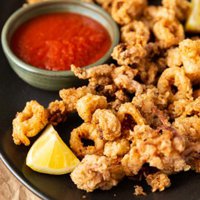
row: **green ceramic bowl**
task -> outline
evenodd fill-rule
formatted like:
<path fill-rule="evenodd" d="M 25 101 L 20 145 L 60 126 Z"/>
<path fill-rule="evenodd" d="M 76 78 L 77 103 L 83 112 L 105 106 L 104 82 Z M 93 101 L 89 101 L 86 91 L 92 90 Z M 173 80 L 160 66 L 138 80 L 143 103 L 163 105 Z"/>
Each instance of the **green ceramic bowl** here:
<path fill-rule="evenodd" d="M 48 1 L 22 7 L 13 14 L 12 14 L 3 27 L 1 41 L 2 39 L 2 46 L 5 54 L 12 68 L 17 74 L 21 78 L 26 82 L 35 87 L 47 90 L 59 90 L 59 89 L 73 86 L 80 85 L 81 81 L 76 78 L 71 71 L 52 71 L 40 69 L 25 63 L 16 56 L 12 51 L 10 47 L 10 41 L 15 30 L 22 24 L 28 20 L 42 14 L 48 13 L 59 12 L 72 12 L 77 13 L 88 16 L 94 19 L 103 25 L 107 30 L 112 40 L 112 44 L 110 48 L 104 56 L 96 62 L 86 67 L 86 69 L 106 62 L 110 57 L 113 47 L 118 44 L 119 40 L 119 30 L 116 24 L 110 16 L 102 9 L 100 7 L 93 4 L 84 3 L 80 1 L 74 0 L 58 0 L 56 1 Z"/>

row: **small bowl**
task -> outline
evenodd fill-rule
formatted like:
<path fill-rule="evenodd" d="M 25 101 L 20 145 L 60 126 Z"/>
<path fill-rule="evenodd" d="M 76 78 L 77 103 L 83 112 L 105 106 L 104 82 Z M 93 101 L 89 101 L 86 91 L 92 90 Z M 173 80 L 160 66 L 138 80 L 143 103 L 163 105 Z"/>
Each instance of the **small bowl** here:
<path fill-rule="evenodd" d="M 10 41 L 14 32 L 20 25 L 34 17 L 38 16 L 42 14 L 60 12 L 69 12 L 78 13 L 90 17 L 94 19 L 105 27 L 109 34 L 111 38 L 112 44 L 110 48 L 104 56 L 96 62 L 92 64 L 85 67 L 86 68 L 90 68 L 97 65 L 102 64 L 109 60 L 113 48 L 118 44 L 119 40 L 119 30 L 117 25 L 109 15 L 101 8 L 93 4 L 85 3 L 75 0 L 58 0 L 56 1 L 47 1 L 25 6 L 21 8 L 12 14 L 3 27 L 1 41 L 2 39 L 2 46 L 5 54 L 12 68 L 17 74 L 21 78 L 26 82 L 31 85 L 38 88 L 42 89 L 55 91 L 64 88 L 80 85 L 81 81 L 73 75 L 72 71 L 53 71 L 41 69 L 30 65 L 24 62 L 15 55 L 12 51 L 10 47 Z"/>

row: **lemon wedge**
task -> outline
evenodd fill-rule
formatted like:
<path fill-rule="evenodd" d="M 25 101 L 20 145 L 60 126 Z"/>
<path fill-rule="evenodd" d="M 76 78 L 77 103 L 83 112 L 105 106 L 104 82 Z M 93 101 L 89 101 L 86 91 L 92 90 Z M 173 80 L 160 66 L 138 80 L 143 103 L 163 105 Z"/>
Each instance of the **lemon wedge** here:
<path fill-rule="evenodd" d="M 49 125 L 44 131 L 40 137 L 36 140 L 30 149 L 27 156 L 26 161 L 26 165 L 28 166 L 35 171 L 42 173 L 58 175 L 65 174 L 71 172 L 78 165 L 80 161 L 78 159 L 63 141 L 55 130 L 52 125 Z"/>
<path fill-rule="evenodd" d="M 190 32 L 194 32 L 199 33 L 200 31 L 200 1 L 198 0 L 192 0 L 192 5 L 191 12 L 187 20 L 185 28 L 186 28 L 186 31 Z"/>

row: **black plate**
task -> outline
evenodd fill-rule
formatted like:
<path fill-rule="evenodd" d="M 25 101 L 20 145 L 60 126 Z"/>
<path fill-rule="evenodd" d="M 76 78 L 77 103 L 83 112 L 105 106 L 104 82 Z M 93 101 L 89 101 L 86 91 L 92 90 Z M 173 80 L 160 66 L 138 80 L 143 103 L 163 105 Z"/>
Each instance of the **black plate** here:
<path fill-rule="evenodd" d="M 109 191 L 102 191 L 98 190 L 88 194 L 83 191 L 77 189 L 70 179 L 68 175 L 58 176 L 53 176 L 36 173 L 28 168 L 25 164 L 25 159 L 28 151 L 28 147 L 14 145 L 11 135 L 11 124 L 16 112 L 22 110 L 26 102 L 32 99 L 35 99 L 45 106 L 51 101 L 59 97 L 57 93 L 56 93 L 39 90 L 30 86 L 17 77 L 15 73 L 12 71 L 3 54 L 2 49 L 0 49 L 0 126 L 0 144 L 1 158 L 10 170 L 23 184 L 40 197 L 44 199 L 75 200 L 82 199 L 85 194 L 87 199 L 94 200 L 111 199 L 119 200 L 130 199 L 159 200 L 159 199 L 166 200 L 200 200 L 200 175 L 190 172 L 178 174 L 171 177 L 172 185 L 170 188 L 160 193 L 150 193 L 145 197 L 133 197 L 133 185 L 136 183 L 132 180 L 125 179 L 116 187 Z M 11 13 L 23 4 L 24 0 L 7 0 L 0 3 L 0 31 L 4 23 Z M 72 116 L 69 122 L 58 127 L 57 128 L 62 137 L 65 141 L 67 143 L 71 127 L 69 124 L 77 125 L 80 122 L 77 116 Z"/>

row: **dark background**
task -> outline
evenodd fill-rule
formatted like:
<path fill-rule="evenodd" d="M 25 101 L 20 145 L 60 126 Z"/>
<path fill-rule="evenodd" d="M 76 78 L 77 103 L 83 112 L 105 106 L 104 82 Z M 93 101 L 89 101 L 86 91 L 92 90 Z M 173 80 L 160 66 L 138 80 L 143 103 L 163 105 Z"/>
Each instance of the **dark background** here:
<path fill-rule="evenodd" d="M 45 106 L 51 101 L 59 97 L 58 96 L 57 92 L 49 92 L 34 88 L 21 80 L 11 69 L 0 47 L 0 137 L 0 149 L 3 160 L 15 176 L 34 192 L 44 199 L 57 199 L 61 200 L 66 199 L 71 200 L 82 199 L 82 195 L 86 195 L 86 199 L 91 200 L 116 199 L 116 200 L 133 199 L 156 200 L 200 200 L 200 175 L 190 172 L 178 174 L 171 177 L 172 186 L 163 192 L 151 193 L 151 192 L 145 197 L 137 197 L 133 196 L 135 181 L 126 179 L 123 181 L 116 187 L 109 191 L 102 191 L 98 190 L 92 193 L 88 194 L 83 191 L 78 190 L 74 184 L 73 184 L 68 175 L 62 176 L 51 176 L 37 173 L 29 169 L 25 164 L 25 160 L 28 149 L 27 147 L 14 145 L 11 136 L 11 124 L 16 112 L 22 110 L 26 102 L 32 99 L 36 100 Z M 0 11 L 0 32 L 5 21 L 10 15 L 13 12 L 23 4 L 24 0 L 1 0 Z M 76 116 L 71 118 L 67 124 L 61 125 L 57 128 L 61 134 L 61 137 L 67 142 L 72 123 L 72 125 L 79 123 Z M 144 183 L 141 184 L 149 191 L 149 187 Z"/>

